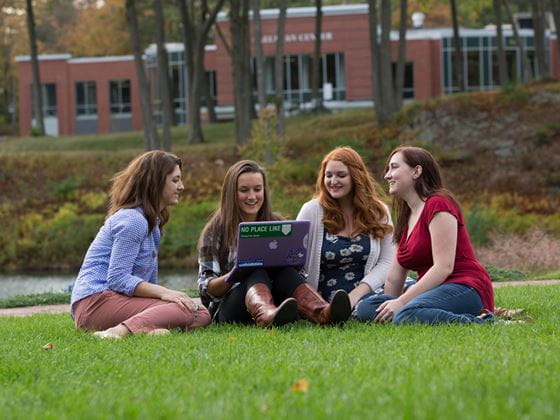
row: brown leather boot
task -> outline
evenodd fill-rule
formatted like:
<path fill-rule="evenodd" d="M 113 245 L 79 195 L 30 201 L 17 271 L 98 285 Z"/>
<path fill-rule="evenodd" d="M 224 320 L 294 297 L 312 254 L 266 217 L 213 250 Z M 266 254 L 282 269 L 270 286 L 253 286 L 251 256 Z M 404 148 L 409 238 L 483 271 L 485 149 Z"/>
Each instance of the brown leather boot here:
<path fill-rule="evenodd" d="M 296 321 L 298 317 L 297 308 L 297 301 L 292 298 L 287 299 L 280 305 L 276 307 L 273 302 L 273 298 L 270 290 L 268 286 L 259 282 L 247 290 L 245 301 L 246 308 L 257 325 L 265 327 L 270 325 L 279 326 Z"/>
<path fill-rule="evenodd" d="M 310 321 L 321 325 L 338 324 L 345 322 L 349 317 L 351 313 L 351 307 L 349 298 L 347 293 L 342 290 L 338 290 L 335 294 L 330 304 L 323 299 L 322 296 L 306 283 L 298 286 L 292 295 L 297 301 L 299 311 L 302 317 Z"/>

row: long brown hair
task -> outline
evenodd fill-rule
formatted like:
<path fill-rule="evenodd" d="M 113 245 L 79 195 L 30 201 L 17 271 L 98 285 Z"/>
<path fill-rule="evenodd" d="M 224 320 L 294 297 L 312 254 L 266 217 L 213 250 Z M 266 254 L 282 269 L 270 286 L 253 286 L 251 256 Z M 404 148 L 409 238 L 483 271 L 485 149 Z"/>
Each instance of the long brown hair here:
<path fill-rule="evenodd" d="M 419 165 L 422 169 L 421 173 L 414 183 L 414 189 L 423 201 L 434 195 L 443 195 L 450 199 L 459 210 L 460 205 L 453 195 L 444 187 L 440 167 L 430 152 L 422 148 L 409 146 L 400 146 L 391 152 L 387 160 L 385 171 L 388 171 L 391 158 L 397 153 L 401 153 L 404 162 L 413 169 Z M 398 243 L 401 239 L 410 217 L 411 210 L 407 203 L 401 198 L 393 195 L 393 208 L 397 218 L 395 227 L 394 242 Z"/>
<path fill-rule="evenodd" d="M 162 199 L 162 194 L 166 181 L 167 176 L 172 173 L 177 165 L 182 170 L 182 162 L 178 157 L 170 153 L 155 150 L 147 152 L 133 159 L 127 167 L 112 178 L 112 184 L 110 192 L 109 208 L 107 218 L 114 214 L 118 209 L 141 207 L 148 222 L 148 229 L 150 233 L 159 221 L 159 227 L 163 228 L 169 218 L 169 213 L 167 209 L 160 210 Z"/>
<path fill-rule="evenodd" d="M 212 215 L 201 234 L 198 246 L 201 248 L 203 239 L 208 234 L 214 238 L 214 242 L 219 260 L 221 268 L 226 266 L 229 251 L 237 246 L 237 234 L 238 226 L 242 221 L 242 216 L 239 207 L 237 197 L 238 180 L 241 175 L 247 173 L 260 173 L 263 179 L 264 197 L 262 205 L 257 215 L 256 221 L 261 221 L 278 220 L 278 217 L 272 213 L 269 197 L 267 181 L 265 170 L 259 166 L 256 162 L 249 160 L 242 160 L 232 165 L 228 170 L 225 175 L 221 192 L 220 204 L 218 208 Z"/>
<path fill-rule="evenodd" d="M 370 234 L 380 240 L 392 231 L 386 209 L 379 197 L 384 194 L 381 189 L 367 169 L 361 156 L 351 147 L 338 147 L 327 154 L 323 159 L 316 183 L 316 196 L 324 210 L 323 222 L 327 231 L 331 233 L 337 233 L 344 229 L 345 223 L 339 202 L 330 196 L 324 184 L 324 180 L 327 163 L 334 160 L 339 161 L 348 167 L 350 177 L 352 181 L 352 200 L 355 231 L 352 235 L 363 232 Z"/>

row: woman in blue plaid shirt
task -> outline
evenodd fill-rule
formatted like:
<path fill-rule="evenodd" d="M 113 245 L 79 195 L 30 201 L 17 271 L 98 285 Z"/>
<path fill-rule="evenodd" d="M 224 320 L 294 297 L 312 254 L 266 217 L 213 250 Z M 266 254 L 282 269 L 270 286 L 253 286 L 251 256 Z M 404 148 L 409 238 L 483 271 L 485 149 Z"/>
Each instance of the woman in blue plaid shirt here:
<path fill-rule="evenodd" d="M 114 176 L 110 196 L 110 207 L 107 218 L 88 250 L 74 286 L 71 299 L 71 311 L 77 328 L 97 331 L 94 335 L 104 338 L 118 338 L 142 332 L 153 334 L 169 333 L 169 328 L 191 329 L 207 325 L 210 321 L 210 316 L 206 308 L 196 305 L 185 293 L 157 285 L 158 265 L 157 259 L 161 230 L 169 218 L 167 207 L 178 203 L 180 194 L 184 189 L 181 178 L 182 162 L 174 155 L 160 151 L 151 151 L 143 154 L 132 161 L 125 170 Z"/>

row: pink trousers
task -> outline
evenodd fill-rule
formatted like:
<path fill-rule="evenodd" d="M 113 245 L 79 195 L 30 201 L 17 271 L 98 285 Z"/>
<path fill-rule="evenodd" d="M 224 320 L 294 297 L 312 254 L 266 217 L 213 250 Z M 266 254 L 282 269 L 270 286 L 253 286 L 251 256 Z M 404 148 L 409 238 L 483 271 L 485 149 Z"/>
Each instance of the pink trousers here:
<path fill-rule="evenodd" d="M 199 309 L 193 313 L 175 302 L 169 302 L 154 298 L 132 297 L 111 291 L 105 291 L 87 297 L 75 303 L 74 308 L 75 325 L 77 329 L 92 330 L 104 330 L 118 325 L 122 323 L 134 334 L 141 332 L 147 332 L 161 328 L 180 328 L 184 330 L 193 329 L 208 325 L 211 320 L 209 312 L 203 305 L 199 305 Z"/>

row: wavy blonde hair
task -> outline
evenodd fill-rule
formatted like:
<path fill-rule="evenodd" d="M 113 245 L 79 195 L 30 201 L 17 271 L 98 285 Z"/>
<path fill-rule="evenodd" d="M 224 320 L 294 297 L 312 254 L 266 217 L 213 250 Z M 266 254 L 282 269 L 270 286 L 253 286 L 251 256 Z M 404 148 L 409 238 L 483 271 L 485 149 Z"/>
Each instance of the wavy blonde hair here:
<path fill-rule="evenodd" d="M 392 227 L 389 223 L 389 219 L 386 208 L 379 197 L 384 195 L 381 189 L 367 169 L 361 156 L 351 147 L 338 147 L 327 154 L 323 159 L 316 183 L 316 195 L 324 211 L 323 222 L 327 231 L 331 233 L 337 233 L 344 229 L 345 223 L 339 201 L 331 197 L 326 188 L 324 181 L 327 163 L 331 161 L 340 161 L 348 168 L 350 178 L 352 182 L 352 189 L 350 193 L 352 197 L 354 223 L 355 229 L 351 236 L 361 233 L 371 234 L 375 239 L 381 239 L 392 232 Z"/>
<path fill-rule="evenodd" d="M 160 230 L 168 222 L 169 214 L 167 208 L 161 209 L 162 195 L 167 176 L 172 173 L 177 165 L 182 170 L 182 161 L 176 156 L 170 153 L 156 150 L 147 152 L 132 160 L 127 167 L 112 178 L 107 218 L 122 208 L 131 208 L 142 207 L 148 223 L 148 229 L 150 233 L 159 221 Z"/>

